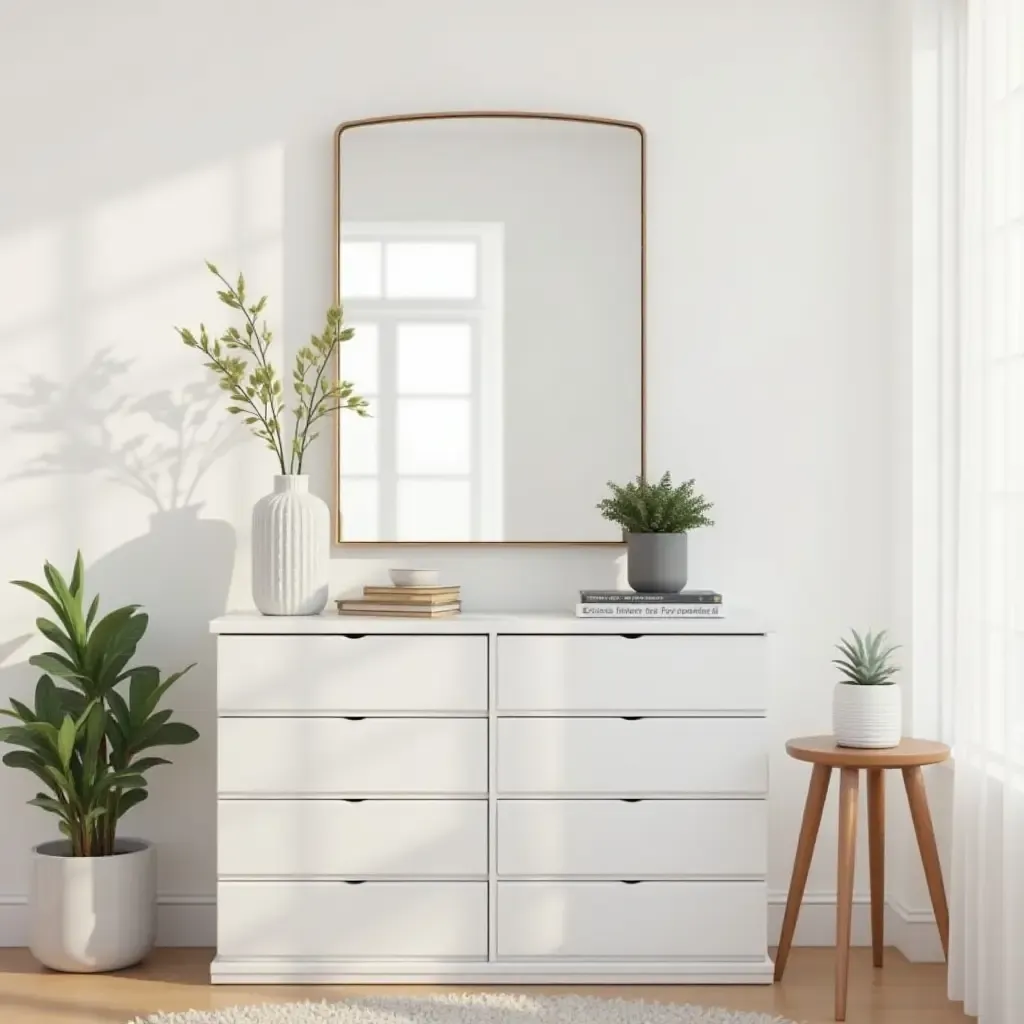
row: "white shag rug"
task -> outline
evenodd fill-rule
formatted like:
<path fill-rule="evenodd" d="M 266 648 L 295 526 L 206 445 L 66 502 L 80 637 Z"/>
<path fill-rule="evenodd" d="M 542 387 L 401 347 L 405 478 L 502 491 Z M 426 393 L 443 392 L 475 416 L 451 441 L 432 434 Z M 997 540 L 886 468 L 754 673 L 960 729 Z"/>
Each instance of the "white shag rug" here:
<path fill-rule="evenodd" d="M 215 1010 L 195 1010 L 178 1013 L 160 1013 L 137 1019 L 131 1024 L 796 1024 L 789 1020 L 769 1014 L 679 1004 L 572 996 L 549 997 L 514 994 L 466 993 L 421 997 L 355 998 L 341 1002 L 272 1003 Z"/>

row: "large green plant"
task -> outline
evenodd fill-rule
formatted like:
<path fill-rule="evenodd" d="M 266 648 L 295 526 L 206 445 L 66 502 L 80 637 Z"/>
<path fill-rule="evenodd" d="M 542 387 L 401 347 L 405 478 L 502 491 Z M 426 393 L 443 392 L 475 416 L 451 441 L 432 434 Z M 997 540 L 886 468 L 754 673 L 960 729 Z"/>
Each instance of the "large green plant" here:
<path fill-rule="evenodd" d="M 206 358 L 205 366 L 216 374 L 220 388 L 229 395 L 228 412 L 239 416 L 276 456 L 281 474 L 302 474 L 305 451 L 319 433 L 312 428 L 328 414 L 337 410 L 350 410 L 361 416 L 368 415 L 368 402 L 354 393 L 354 383 L 333 379 L 329 368 L 341 343 L 352 339 L 355 330 L 344 326 L 342 307 L 334 305 L 327 310 L 324 331 L 297 351 L 291 380 L 295 401 L 291 411 L 294 418 L 290 443 L 285 438 L 286 405 L 281 381 L 267 354 L 274 335 L 260 319 L 268 300 L 266 295 L 249 304 L 244 276 L 240 273 L 234 285 L 209 261 L 208 268 L 223 286 L 216 294 L 226 306 L 242 314 L 242 331 L 232 325 L 218 338 L 211 337 L 204 324 L 200 324 L 198 335 L 186 328 L 174 328 L 186 346 L 200 351 Z"/>
<path fill-rule="evenodd" d="M 842 674 L 844 683 L 855 685 L 890 685 L 895 683 L 894 675 L 900 670 L 892 661 L 892 656 L 899 646 L 884 646 L 887 633 L 884 629 L 876 634 L 869 631 L 863 638 L 856 630 L 851 630 L 852 639 L 843 638 L 835 646 L 842 656 L 832 660 Z"/>
<path fill-rule="evenodd" d="M 666 472 L 657 484 L 650 484 L 641 476 L 623 486 L 608 482 L 613 495 L 602 500 L 597 506 L 603 517 L 619 525 L 628 533 L 679 533 L 714 524 L 707 514 L 712 509 L 712 503 L 694 490 L 694 480 L 686 481 L 677 486 L 673 486 L 670 473 Z"/>
<path fill-rule="evenodd" d="M 44 601 L 58 620 L 40 617 L 35 624 L 54 649 L 31 657 L 28 662 L 43 672 L 36 684 L 33 707 L 11 698 L 10 709 L 0 709 L 0 714 L 17 720 L 17 724 L 0 728 L 0 740 L 21 748 L 4 754 L 3 763 L 32 772 L 47 788 L 29 802 L 58 816 L 60 831 L 70 840 L 73 856 L 104 856 L 113 854 L 118 820 L 148 797 L 146 774 L 154 766 L 171 763 L 160 756 L 142 756 L 151 748 L 192 743 L 199 735 L 191 726 L 171 720 L 174 711 L 156 709 L 167 689 L 193 666 L 163 678 L 159 669 L 149 665 L 129 666 L 149 622 L 137 604 L 118 608 L 99 618 L 99 596 L 85 608 L 83 563 L 79 552 L 69 583 L 49 562 L 43 566 L 47 588 L 28 581 L 12 581 Z"/>

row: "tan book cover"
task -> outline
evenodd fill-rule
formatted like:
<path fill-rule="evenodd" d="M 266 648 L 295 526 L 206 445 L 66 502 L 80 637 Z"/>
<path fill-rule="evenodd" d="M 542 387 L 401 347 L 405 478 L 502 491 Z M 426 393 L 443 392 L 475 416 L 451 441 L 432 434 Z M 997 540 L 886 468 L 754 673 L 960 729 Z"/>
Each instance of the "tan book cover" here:
<path fill-rule="evenodd" d="M 390 590 L 373 588 L 364 588 L 364 599 L 382 603 L 392 603 L 398 605 L 427 606 L 448 604 L 458 597 L 458 588 L 441 593 L 432 593 L 412 592 L 405 589 L 399 591 L 394 588 Z"/>
<path fill-rule="evenodd" d="M 412 607 L 381 604 L 373 602 L 347 601 L 338 601 L 338 613 L 344 615 L 356 615 L 427 618 L 442 617 L 458 614 L 461 606 L 457 603 L 438 606 L 430 606 Z"/>
<path fill-rule="evenodd" d="M 403 587 L 368 585 L 363 588 L 364 595 L 368 597 L 391 596 L 424 597 L 443 596 L 454 597 L 458 595 L 460 589 L 459 585 L 412 587 Z"/>

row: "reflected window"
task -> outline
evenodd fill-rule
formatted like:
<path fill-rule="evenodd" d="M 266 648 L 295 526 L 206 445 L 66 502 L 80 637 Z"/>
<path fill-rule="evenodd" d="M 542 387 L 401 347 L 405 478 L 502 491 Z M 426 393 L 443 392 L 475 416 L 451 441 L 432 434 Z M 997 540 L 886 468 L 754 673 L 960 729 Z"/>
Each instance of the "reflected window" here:
<path fill-rule="evenodd" d="M 350 298 L 380 298 L 383 293 L 382 248 L 380 242 L 366 241 L 354 241 L 343 247 L 341 261 L 341 278 L 345 283 L 346 295 Z"/>
<path fill-rule="evenodd" d="M 410 299 L 424 298 L 439 299 L 471 299 L 476 296 L 479 244 L 469 240 L 449 242 L 437 241 L 392 242 L 385 245 L 385 293 L 389 298 Z"/>
<path fill-rule="evenodd" d="M 341 376 L 370 401 L 372 419 L 339 416 L 342 532 L 344 541 L 454 541 L 503 539 L 503 434 L 503 227 L 492 223 L 420 224 L 348 222 L 345 226 L 340 259 L 341 289 L 347 323 L 355 329 L 355 336 L 341 348 Z"/>

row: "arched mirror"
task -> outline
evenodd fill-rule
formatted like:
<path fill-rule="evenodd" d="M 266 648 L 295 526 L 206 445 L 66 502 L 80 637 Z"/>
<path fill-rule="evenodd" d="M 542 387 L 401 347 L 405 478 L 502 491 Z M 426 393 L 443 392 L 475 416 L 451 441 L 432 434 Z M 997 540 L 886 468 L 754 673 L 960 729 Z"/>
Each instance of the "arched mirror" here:
<path fill-rule="evenodd" d="M 597 118 L 500 111 L 383 118 L 343 123 L 336 132 L 336 288 L 354 337 L 339 348 L 339 374 L 369 400 L 372 417 L 336 416 L 336 539 L 342 543 L 458 543 L 583 544 L 620 543 L 621 533 L 594 510 L 610 479 L 620 482 L 644 471 L 644 135 L 636 124 Z"/>

